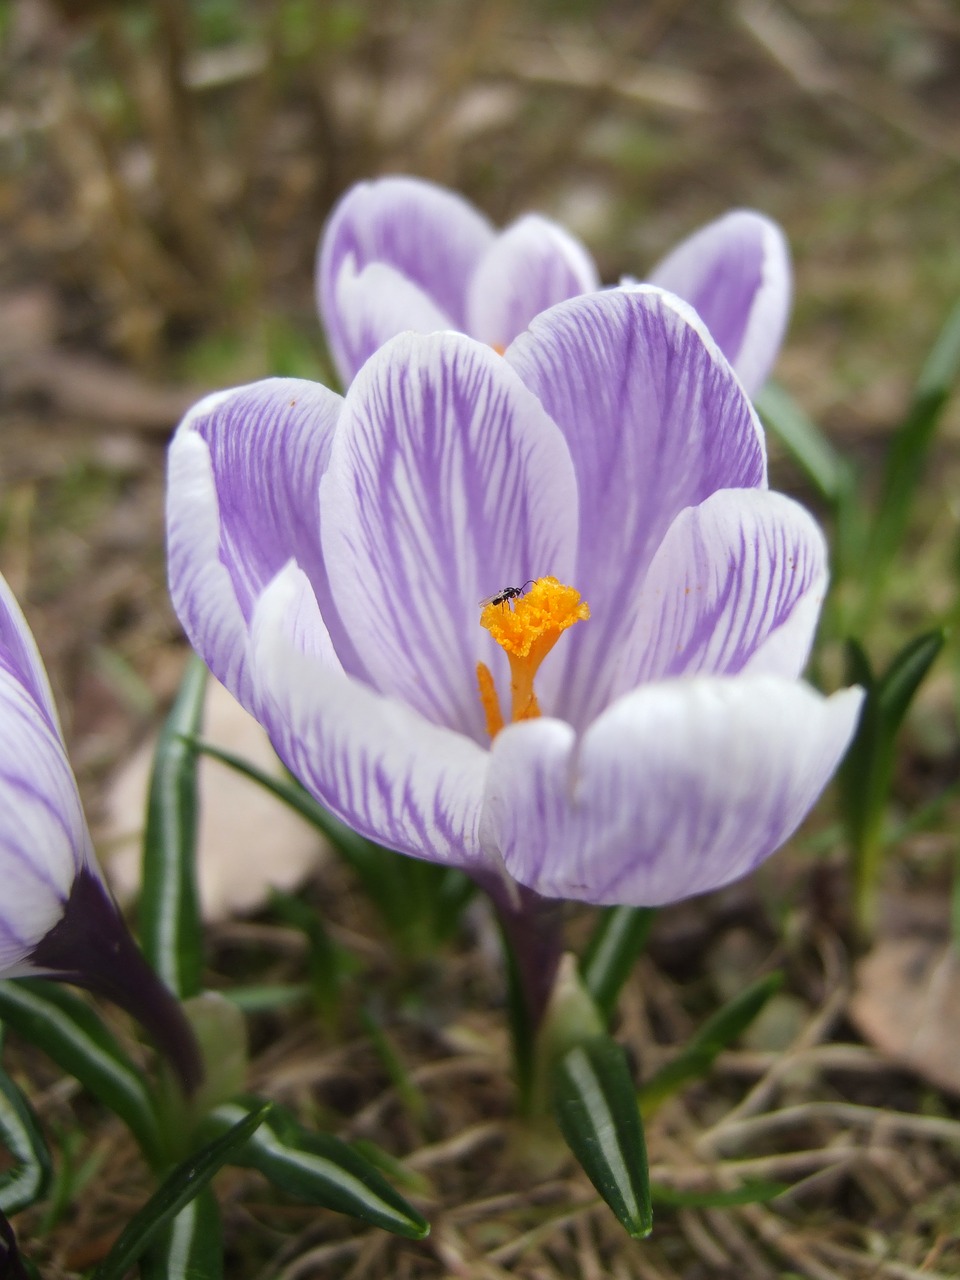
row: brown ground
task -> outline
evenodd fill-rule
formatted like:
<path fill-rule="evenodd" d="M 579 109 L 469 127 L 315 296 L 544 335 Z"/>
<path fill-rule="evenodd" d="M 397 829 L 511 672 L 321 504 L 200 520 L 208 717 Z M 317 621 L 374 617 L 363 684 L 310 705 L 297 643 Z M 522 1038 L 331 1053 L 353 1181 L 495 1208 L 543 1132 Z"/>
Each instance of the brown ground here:
<path fill-rule="evenodd" d="M 336 3 L 160 0 L 159 4 L 21 0 L 0 13 L 5 102 L 0 111 L 0 422 L 3 432 L 0 565 L 24 603 L 53 676 L 90 813 L 97 818 L 104 779 L 157 717 L 176 685 L 185 654 L 163 581 L 162 484 L 165 442 L 182 409 L 203 390 L 277 371 L 321 376 L 326 363 L 311 297 L 315 238 L 333 198 L 356 178 L 401 169 L 457 186 L 501 221 L 534 207 L 565 221 L 595 250 L 605 280 L 642 272 L 681 235 L 731 206 L 753 204 L 781 220 L 795 249 L 798 304 L 778 375 L 871 480 L 924 357 L 960 286 L 957 198 L 960 145 L 960 16 L 950 0 L 657 3 Z M 248 1175 L 222 1178 L 232 1277 L 654 1277 L 943 1277 L 960 1275 L 960 1141 L 953 962 L 944 950 L 956 804 L 949 804 L 896 846 L 886 872 L 891 907 L 859 995 L 858 1024 L 885 1048 L 898 1047 L 909 1070 L 858 1039 L 850 1020 L 854 960 L 845 942 L 846 877 L 829 811 L 762 875 L 728 895 L 666 911 L 625 998 L 620 1032 L 644 1078 L 727 996 L 770 967 L 784 967 L 789 981 L 744 1046 L 723 1055 L 713 1075 L 658 1111 L 647 1131 L 655 1177 L 666 1186 L 723 1185 L 731 1173 L 787 1181 L 794 1189 L 765 1208 L 660 1211 L 652 1241 L 632 1245 L 569 1166 L 514 1140 L 499 971 L 482 914 L 437 966 L 402 975 L 359 896 L 333 867 L 311 892 L 341 939 L 362 958 L 358 991 L 375 1000 L 420 1101 L 401 1098 L 358 1022 L 333 1039 L 303 1009 L 254 1019 L 254 1085 L 347 1137 L 371 1137 L 403 1159 L 434 1232 L 417 1246 L 272 1197 Z M 31 1089 L 65 1166 L 96 1158 L 92 1177 L 48 1236 L 34 1214 L 17 1222 L 21 1237 L 57 1278 L 91 1265 L 148 1186 L 120 1129 L 41 1063 L 30 1061 Z M 960 415 L 951 408 L 903 564 L 892 575 L 875 653 L 957 611 L 955 484 Z M 956 777 L 955 649 L 910 722 L 897 767 L 895 820 L 937 797 Z M 300 935 L 266 917 L 219 928 L 211 938 L 211 982 L 303 980 Z M 802 479 L 775 457 L 774 484 L 803 492 Z"/>

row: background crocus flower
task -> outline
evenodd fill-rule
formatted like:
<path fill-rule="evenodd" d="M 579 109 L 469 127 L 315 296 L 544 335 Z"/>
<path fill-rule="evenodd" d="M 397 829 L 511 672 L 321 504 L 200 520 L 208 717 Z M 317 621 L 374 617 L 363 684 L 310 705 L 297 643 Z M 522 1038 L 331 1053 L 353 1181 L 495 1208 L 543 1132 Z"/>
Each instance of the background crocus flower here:
<path fill-rule="evenodd" d="M 0 978 L 32 975 L 62 979 L 106 996 L 129 1012 L 150 1032 L 190 1089 L 200 1081 L 199 1053 L 182 1011 L 139 952 L 99 872 L 44 667 L 27 624 L 7 583 L 0 577 L 0 924 Z"/>
<path fill-rule="evenodd" d="M 396 850 L 464 867 L 482 881 L 504 874 L 541 895 L 599 903 L 660 904 L 721 886 L 748 872 L 792 834 L 834 770 L 854 730 L 861 694 L 853 689 L 826 698 L 800 682 L 826 583 L 826 552 L 816 522 L 792 500 L 767 491 L 763 432 L 740 383 L 693 310 L 660 289 L 643 287 L 582 296 L 540 314 L 503 356 L 462 334 L 400 335 L 370 357 L 343 399 L 317 383 L 272 379 L 206 398 L 186 416 L 171 447 L 168 495 L 169 574 L 174 603 L 190 639 L 216 674 L 265 724 L 282 759 L 312 793 L 356 830 Z M 478 599 L 532 579 L 526 594 L 478 607 Z"/>
<path fill-rule="evenodd" d="M 338 203 L 320 240 L 317 276 L 318 303 L 337 370 L 346 386 L 373 352 L 400 331 L 459 330 L 503 351 L 539 313 L 562 301 L 601 288 L 597 270 L 587 250 L 563 228 L 538 214 L 527 214 L 498 234 L 488 220 L 458 194 L 414 177 L 386 177 L 352 187 Z M 647 280 L 676 294 L 694 306 L 750 394 L 758 390 L 771 370 L 785 331 L 791 299 L 791 275 L 788 246 L 778 225 L 751 210 L 734 210 L 707 225 L 682 242 L 650 272 Z"/>

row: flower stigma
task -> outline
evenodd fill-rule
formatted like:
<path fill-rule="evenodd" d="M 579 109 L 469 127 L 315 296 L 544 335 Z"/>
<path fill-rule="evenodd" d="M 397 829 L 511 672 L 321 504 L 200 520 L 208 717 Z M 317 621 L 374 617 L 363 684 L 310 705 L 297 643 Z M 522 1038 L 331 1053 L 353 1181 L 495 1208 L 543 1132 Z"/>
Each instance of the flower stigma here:
<path fill-rule="evenodd" d="M 534 581 L 528 592 L 503 600 L 504 591 L 484 605 L 479 622 L 506 652 L 511 671 L 511 722 L 536 718 L 541 714 L 534 690 L 534 679 L 542 662 L 564 631 L 578 621 L 590 619 L 589 607 L 574 587 L 562 584 L 555 577 L 542 577 Z M 480 700 L 485 712 L 488 731 L 492 739 L 505 726 L 492 673 L 484 663 L 478 662 L 477 671 Z"/>

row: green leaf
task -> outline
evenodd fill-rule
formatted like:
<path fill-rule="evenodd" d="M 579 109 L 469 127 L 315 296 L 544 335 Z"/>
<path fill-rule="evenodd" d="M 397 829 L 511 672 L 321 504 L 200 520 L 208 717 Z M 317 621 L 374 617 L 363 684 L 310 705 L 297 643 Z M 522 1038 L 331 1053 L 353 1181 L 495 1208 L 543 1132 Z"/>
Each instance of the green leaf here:
<path fill-rule="evenodd" d="M 689 1081 L 706 1075 L 718 1055 L 742 1034 L 770 999 L 783 985 L 783 973 L 774 972 L 756 981 L 713 1014 L 675 1058 L 660 1069 L 638 1092 L 643 1115 L 648 1116 L 657 1105 Z"/>
<path fill-rule="evenodd" d="M 200 917 L 195 865 L 198 815 L 197 778 L 197 752 L 192 742 L 201 724 L 207 672 L 201 660 L 194 656 L 189 662 L 177 697 L 158 740 L 149 792 L 143 855 L 143 886 L 139 909 L 141 940 L 146 957 L 171 991 L 180 998 L 191 998 L 201 990 L 203 932 Z"/>
<path fill-rule="evenodd" d="M 210 1182 L 220 1168 L 234 1157 L 264 1120 L 270 1109 L 269 1103 L 252 1112 L 244 1112 L 242 1118 L 224 1134 L 177 1165 L 150 1199 L 129 1221 L 107 1256 L 94 1273 L 93 1280 L 122 1280 L 126 1272 L 158 1238 L 161 1233 Z"/>
<path fill-rule="evenodd" d="M 15 1213 L 35 1203 L 45 1195 L 50 1183 L 52 1169 L 49 1151 L 33 1111 L 24 1095 L 5 1071 L 0 1067 L 0 1137 L 13 1158 L 14 1164 L 0 1173 L 0 1210 L 5 1214 Z"/>
<path fill-rule="evenodd" d="M 597 1190 L 632 1237 L 645 1238 L 652 1230 L 652 1212 L 645 1142 L 636 1096 L 624 1050 L 608 1036 L 599 1036 L 575 1045 L 555 1062 L 552 1074 L 552 1105 L 563 1136 Z"/>
<path fill-rule="evenodd" d="M 853 485 L 853 475 L 849 463 L 835 450 L 826 437 L 786 390 L 774 381 L 769 381 L 755 398 L 755 406 L 765 425 L 781 442 L 823 499 L 835 506 Z"/>
<path fill-rule="evenodd" d="M 276 1106 L 263 1126 L 245 1145 L 231 1156 L 232 1163 L 257 1169 L 280 1189 L 302 1200 L 355 1217 L 391 1232 L 412 1239 L 423 1239 L 429 1232 L 429 1224 L 383 1177 L 372 1164 L 346 1143 L 330 1135 L 311 1132 L 300 1125 L 289 1110 Z M 258 1103 L 258 1099 L 243 1099 L 217 1108 L 209 1122 L 216 1129 L 236 1122 Z"/>
<path fill-rule="evenodd" d="M 873 596 L 878 592 L 888 565 L 902 544 L 911 506 L 920 481 L 935 431 L 950 397 L 960 369 L 960 303 L 950 313 L 928 357 L 916 386 L 907 416 L 892 439 L 887 456 L 875 522 L 868 545 L 870 589 Z"/>
<path fill-rule="evenodd" d="M 222 1230 L 218 1203 L 209 1185 L 182 1209 L 147 1248 L 140 1261 L 140 1280 L 221 1280 L 224 1270 Z"/>
<path fill-rule="evenodd" d="M 734 1207 L 739 1205 L 768 1203 L 789 1189 L 783 1184 L 767 1181 L 748 1181 L 735 1188 L 726 1190 L 717 1189 L 698 1191 L 683 1191 L 652 1184 L 651 1195 L 654 1203 L 672 1207 L 712 1208 Z"/>
<path fill-rule="evenodd" d="M 863 648 L 853 639 L 847 645 L 848 673 L 866 688 L 866 696 L 857 731 L 838 774 L 842 808 L 853 853 L 856 911 L 860 931 L 867 936 L 872 932 L 876 884 L 881 853 L 883 822 L 895 760 L 896 737 L 910 704 L 945 642 L 945 632 L 941 629 L 921 635 L 907 644 L 895 657 L 882 677 L 875 677 Z"/>
<path fill-rule="evenodd" d="M 611 1018 L 622 987 L 646 944 L 656 913 L 656 909 L 616 906 L 603 911 L 592 935 L 580 964 L 581 975 L 585 985 L 607 1021 Z"/>
<path fill-rule="evenodd" d="M 63 1070 L 76 1079 L 128 1125 L 151 1164 L 157 1167 L 162 1151 L 156 1115 L 141 1072 L 128 1057 L 92 1008 L 77 997 L 52 983 L 36 979 L 17 979 L 0 982 L 0 1019 L 49 1055 Z"/>

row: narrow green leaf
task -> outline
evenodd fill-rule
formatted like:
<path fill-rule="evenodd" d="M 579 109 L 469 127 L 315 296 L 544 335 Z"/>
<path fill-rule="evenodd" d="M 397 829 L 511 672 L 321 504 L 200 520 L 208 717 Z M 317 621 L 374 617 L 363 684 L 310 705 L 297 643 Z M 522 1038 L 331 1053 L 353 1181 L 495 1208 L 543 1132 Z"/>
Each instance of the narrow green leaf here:
<path fill-rule="evenodd" d="M 52 1168 L 48 1148 L 33 1111 L 24 1095 L 5 1071 L 0 1067 L 0 1138 L 13 1158 L 14 1164 L 0 1174 L 0 1210 L 5 1214 L 15 1213 L 35 1203 L 45 1195 L 51 1179 Z"/>
<path fill-rule="evenodd" d="M 143 855 L 143 886 L 138 914 L 144 954 L 171 991 L 182 999 L 197 995 L 201 989 L 202 935 L 195 867 L 198 812 L 197 783 L 197 752 L 192 742 L 200 727 L 208 670 L 197 656 L 189 662 L 177 697 L 158 740 L 149 792 Z"/>
<path fill-rule="evenodd" d="M 231 1156 L 232 1163 L 257 1169 L 280 1189 L 302 1200 L 355 1217 L 391 1232 L 411 1239 L 421 1239 L 429 1233 L 429 1224 L 383 1177 L 375 1167 L 350 1146 L 333 1136 L 311 1132 L 300 1125 L 289 1111 L 279 1106 L 274 1109 L 266 1122 L 243 1147 Z M 210 1118 L 215 1130 L 237 1122 L 258 1099 L 244 1099 L 218 1107 Z"/>
<path fill-rule="evenodd" d="M 575 1045 L 556 1061 L 552 1075 L 552 1104 L 562 1134 L 595 1187 L 632 1238 L 645 1238 L 652 1230 L 652 1212 L 645 1141 L 636 1096 L 624 1050 L 609 1037 L 599 1036 Z"/>
<path fill-rule="evenodd" d="M 208 1186 L 180 1211 L 149 1246 L 140 1261 L 140 1280 L 222 1280 L 224 1269 L 222 1230 L 219 1208 L 213 1190 Z"/>
<path fill-rule="evenodd" d="M 262 1123 L 270 1110 L 269 1103 L 252 1112 L 244 1112 L 242 1118 L 225 1133 L 177 1165 L 150 1199 L 129 1221 L 107 1256 L 94 1273 L 93 1280 L 121 1280 L 127 1271 L 158 1238 L 160 1234 L 209 1183 L 222 1166 L 229 1162 Z"/>
<path fill-rule="evenodd" d="M 753 1021 L 768 1001 L 783 986 L 783 973 L 774 972 L 759 979 L 724 1005 L 706 1021 L 696 1034 L 677 1056 L 659 1070 L 639 1091 L 641 1110 L 646 1117 L 663 1099 L 672 1094 L 690 1080 L 700 1078 L 708 1072 L 719 1053 L 736 1040 Z"/>
<path fill-rule="evenodd" d="M 852 473 L 848 462 L 835 450 L 826 437 L 786 390 L 776 382 L 770 380 L 755 398 L 755 406 L 765 425 L 780 441 L 824 500 L 835 505 L 844 491 L 852 486 Z"/>
<path fill-rule="evenodd" d="M 868 546 L 870 557 L 870 575 L 874 589 L 890 561 L 902 544 L 912 502 L 920 481 L 935 431 L 952 392 L 960 367 L 960 303 L 950 313 L 930 353 L 918 380 L 907 416 L 892 439 L 887 456 L 875 523 Z"/>
<path fill-rule="evenodd" d="M 767 1204 L 788 1189 L 784 1184 L 767 1181 L 746 1181 L 738 1187 L 726 1190 L 717 1189 L 698 1191 L 683 1191 L 652 1184 L 651 1194 L 653 1203 L 671 1207 L 720 1208 L 751 1204 Z"/>
<path fill-rule="evenodd" d="M 53 983 L 35 979 L 16 979 L 0 983 L 0 1019 L 44 1051 L 66 1072 L 74 1077 L 128 1125 L 150 1162 L 155 1166 L 160 1159 L 162 1150 L 155 1112 L 141 1072 L 128 1057 L 92 1008 L 76 996 Z"/>
<path fill-rule="evenodd" d="M 580 964 L 582 978 L 595 1003 L 608 1021 L 613 1014 L 619 994 L 637 959 L 645 947 L 656 913 L 655 909 L 617 906 L 604 910 L 601 914 Z"/>
<path fill-rule="evenodd" d="M 855 641 L 847 642 L 848 672 L 867 689 L 857 733 L 838 774 L 842 807 L 853 854 L 856 908 L 859 928 L 867 936 L 872 930 L 875 893 L 882 843 L 883 820 L 895 761 L 896 738 L 909 706 L 945 642 L 945 632 L 940 629 L 921 635 L 907 644 L 895 657 L 882 677 L 874 677 L 862 647 Z"/>

